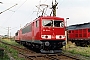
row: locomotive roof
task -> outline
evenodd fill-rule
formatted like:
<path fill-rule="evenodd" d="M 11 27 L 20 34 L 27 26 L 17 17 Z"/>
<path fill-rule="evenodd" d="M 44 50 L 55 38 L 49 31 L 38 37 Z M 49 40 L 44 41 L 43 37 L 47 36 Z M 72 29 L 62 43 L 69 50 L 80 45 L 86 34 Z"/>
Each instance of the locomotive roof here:
<path fill-rule="evenodd" d="M 60 19 L 64 20 L 64 18 L 53 16 L 41 16 L 37 18 L 49 19 L 52 19 L 50 18 L 55 19 Z"/>
<path fill-rule="evenodd" d="M 26 24 L 22 29 L 29 25 L 33 22 L 40 18 L 45 19 L 52 19 L 50 18 L 55 19 L 60 19 L 64 20 L 64 18 L 53 16 L 40 16 L 31 22 Z"/>
<path fill-rule="evenodd" d="M 79 24 L 77 24 L 68 26 L 67 29 L 70 30 L 81 29 L 86 28 L 90 28 L 90 22 L 87 23 Z"/>

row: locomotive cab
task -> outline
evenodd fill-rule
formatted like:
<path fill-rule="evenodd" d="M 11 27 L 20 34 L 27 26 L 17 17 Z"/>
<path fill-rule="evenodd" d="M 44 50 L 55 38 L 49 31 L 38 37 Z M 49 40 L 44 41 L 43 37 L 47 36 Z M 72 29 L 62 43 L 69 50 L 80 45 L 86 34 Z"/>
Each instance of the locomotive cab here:
<path fill-rule="evenodd" d="M 41 47 L 45 50 L 49 50 L 53 51 L 51 50 L 59 51 L 60 53 L 60 49 L 66 44 L 65 41 L 65 28 L 64 19 L 62 18 L 60 19 L 42 19 L 41 27 L 42 25 L 41 30 L 41 40 L 43 43 L 43 47 Z"/>
<path fill-rule="evenodd" d="M 62 39 L 65 40 L 65 30 L 64 21 L 62 20 L 42 20 L 42 26 L 41 31 L 42 29 L 41 34 L 42 35 L 41 38 L 44 39 L 48 39 L 55 40 L 53 39 L 59 40 L 57 39 L 62 40 Z M 46 36 L 45 37 L 45 35 L 46 35 Z"/>

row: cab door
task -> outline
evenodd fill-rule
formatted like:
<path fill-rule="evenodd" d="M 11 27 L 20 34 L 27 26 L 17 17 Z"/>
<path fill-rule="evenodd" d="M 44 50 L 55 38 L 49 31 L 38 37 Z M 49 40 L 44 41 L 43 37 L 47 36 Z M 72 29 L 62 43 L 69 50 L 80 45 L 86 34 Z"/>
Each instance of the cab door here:
<path fill-rule="evenodd" d="M 34 40 L 34 21 L 32 24 L 32 40 Z"/>

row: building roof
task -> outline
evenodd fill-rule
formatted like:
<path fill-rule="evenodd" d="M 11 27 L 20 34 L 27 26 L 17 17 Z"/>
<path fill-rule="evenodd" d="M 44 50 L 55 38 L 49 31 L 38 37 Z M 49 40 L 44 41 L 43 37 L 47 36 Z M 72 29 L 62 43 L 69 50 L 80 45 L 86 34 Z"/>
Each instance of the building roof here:
<path fill-rule="evenodd" d="M 90 28 L 90 22 L 87 23 L 79 24 L 77 24 L 68 26 L 67 29 L 70 30 L 81 29 L 86 28 Z"/>

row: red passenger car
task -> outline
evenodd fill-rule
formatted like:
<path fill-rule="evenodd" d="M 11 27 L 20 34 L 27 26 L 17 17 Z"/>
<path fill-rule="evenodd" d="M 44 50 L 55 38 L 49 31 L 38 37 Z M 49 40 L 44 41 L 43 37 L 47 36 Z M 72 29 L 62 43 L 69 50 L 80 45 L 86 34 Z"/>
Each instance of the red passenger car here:
<path fill-rule="evenodd" d="M 73 26 L 69 27 L 68 32 L 68 40 L 72 42 L 76 42 L 74 43 L 78 46 L 85 46 L 90 45 L 90 26 L 89 28 L 90 24 L 90 23 L 83 23 L 85 24 L 72 25 Z"/>
<path fill-rule="evenodd" d="M 58 52 L 62 51 L 60 50 L 65 44 L 65 27 L 64 18 L 49 16 L 40 16 L 40 17 L 34 20 L 33 22 L 26 24 L 26 26 L 25 26 L 16 33 L 16 39 L 15 40 L 20 42 L 21 44 L 26 45 L 30 45 L 28 46 L 33 47 L 39 49 L 40 49 L 41 52 Z"/>
<path fill-rule="evenodd" d="M 19 43 L 21 39 L 21 33 L 22 35 L 21 30 L 18 30 L 15 34 L 15 38 L 16 42 L 18 42 Z"/>

